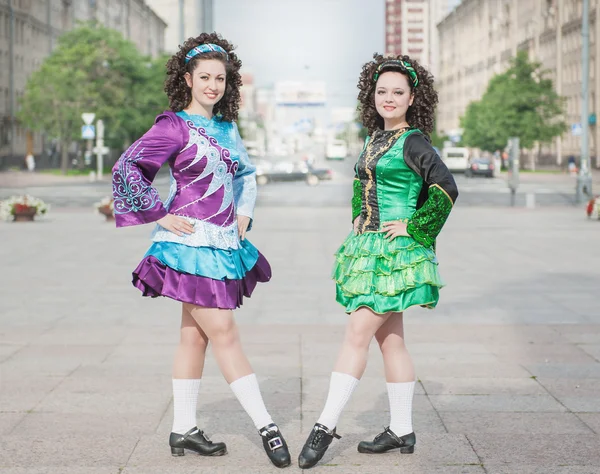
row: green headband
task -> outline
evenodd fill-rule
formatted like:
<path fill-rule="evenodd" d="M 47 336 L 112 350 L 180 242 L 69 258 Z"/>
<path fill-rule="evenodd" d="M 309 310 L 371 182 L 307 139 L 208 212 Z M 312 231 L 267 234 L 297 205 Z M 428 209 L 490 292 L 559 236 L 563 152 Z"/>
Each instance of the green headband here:
<path fill-rule="evenodd" d="M 384 68 L 393 67 L 400 69 L 401 72 L 409 75 L 413 84 L 413 87 L 417 87 L 419 81 L 415 70 L 409 62 L 400 60 L 386 60 L 379 65 L 376 70 L 373 77 L 373 82 L 376 82 L 381 73 Z"/>

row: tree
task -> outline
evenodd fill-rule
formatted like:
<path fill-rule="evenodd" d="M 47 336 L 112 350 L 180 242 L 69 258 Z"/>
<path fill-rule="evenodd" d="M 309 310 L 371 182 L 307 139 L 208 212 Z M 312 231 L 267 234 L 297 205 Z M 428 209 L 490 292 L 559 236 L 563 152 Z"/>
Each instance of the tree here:
<path fill-rule="evenodd" d="M 125 40 L 119 32 L 106 28 L 95 22 L 87 22 L 60 37 L 58 47 L 46 59 L 39 70 L 33 73 L 27 82 L 18 117 L 21 122 L 33 130 L 42 131 L 59 140 L 61 147 L 61 170 L 66 173 L 68 166 L 68 147 L 72 141 L 80 139 L 81 116 L 82 112 L 94 112 L 97 119 L 103 119 L 108 132 L 107 141 L 109 145 L 124 142 L 140 132 L 147 120 L 148 110 L 156 106 L 154 77 L 162 77 L 155 72 L 158 66 L 142 56 L 132 42 Z"/>
<path fill-rule="evenodd" d="M 560 97 L 553 88 L 552 80 L 545 77 L 545 73 L 538 62 L 529 62 L 526 51 L 521 51 L 511 61 L 511 65 L 507 71 L 492 78 L 486 91 L 480 101 L 472 102 L 461 119 L 461 126 L 464 130 L 462 140 L 464 145 L 492 152 L 505 147 L 509 136 L 519 136 L 521 147 L 531 149 L 535 142 L 548 143 L 555 137 L 561 135 L 566 129 L 566 124 L 563 119 L 564 98 Z"/>
<path fill-rule="evenodd" d="M 360 113 L 360 104 L 357 104 L 354 119 L 359 128 L 358 133 L 358 137 L 363 141 L 365 140 L 368 135 L 368 130 L 363 124 L 361 120 Z"/>
<path fill-rule="evenodd" d="M 125 148 L 149 129 L 152 125 L 156 116 L 168 108 L 169 102 L 164 90 L 164 85 L 166 77 L 166 64 L 170 56 L 164 54 L 153 60 L 149 58 L 141 58 L 140 66 L 134 70 L 127 87 L 127 98 L 125 103 L 117 112 L 117 126 L 110 127 L 109 137 L 109 143 L 116 147 L 120 146 Z"/>
<path fill-rule="evenodd" d="M 440 135 L 438 134 L 436 125 L 434 123 L 433 133 L 432 131 L 431 138 L 431 144 L 441 150 L 444 146 L 444 142 L 449 140 L 448 136 L 446 135 Z"/>

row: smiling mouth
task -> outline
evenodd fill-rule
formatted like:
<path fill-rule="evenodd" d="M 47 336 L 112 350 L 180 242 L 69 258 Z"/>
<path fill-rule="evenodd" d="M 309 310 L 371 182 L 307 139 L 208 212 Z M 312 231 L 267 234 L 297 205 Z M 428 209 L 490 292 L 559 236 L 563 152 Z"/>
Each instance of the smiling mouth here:
<path fill-rule="evenodd" d="M 211 94 L 205 93 L 206 96 L 211 99 L 215 99 L 217 96 L 217 94 Z"/>
<path fill-rule="evenodd" d="M 396 107 L 392 106 L 384 106 L 384 108 L 386 111 L 390 111 L 395 110 Z"/>

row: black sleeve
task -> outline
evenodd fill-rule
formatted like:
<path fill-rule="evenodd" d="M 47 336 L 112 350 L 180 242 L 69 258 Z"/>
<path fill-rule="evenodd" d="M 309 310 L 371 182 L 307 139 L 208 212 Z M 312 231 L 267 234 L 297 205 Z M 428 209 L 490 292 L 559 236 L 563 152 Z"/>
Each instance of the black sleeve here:
<path fill-rule="evenodd" d="M 423 190 L 420 197 L 417 209 L 407 224 L 407 232 L 418 242 L 427 247 L 432 247 L 443 226 L 447 219 L 458 196 L 458 190 L 454 178 L 425 136 L 420 133 L 414 133 L 406 138 L 404 146 L 404 160 L 410 168 L 423 178 L 424 182 Z"/>
<path fill-rule="evenodd" d="M 405 161 L 410 168 L 422 177 L 428 187 L 435 184 L 444 190 L 453 203 L 455 203 L 459 193 L 453 176 L 430 143 L 428 139 L 421 133 L 414 133 L 406 138 L 404 146 L 404 157 Z"/>

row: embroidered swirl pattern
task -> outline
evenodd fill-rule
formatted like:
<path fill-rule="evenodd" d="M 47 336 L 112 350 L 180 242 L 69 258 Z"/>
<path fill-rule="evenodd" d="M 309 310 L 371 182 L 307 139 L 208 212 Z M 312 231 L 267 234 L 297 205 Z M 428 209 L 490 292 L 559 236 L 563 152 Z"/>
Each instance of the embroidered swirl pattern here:
<path fill-rule="evenodd" d="M 128 149 L 119 160 L 119 165 L 118 170 L 113 175 L 113 187 L 114 209 L 115 214 L 125 214 L 132 212 L 146 211 L 153 208 L 160 199 L 158 192 L 150 184 L 143 176 L 137 168 L 133 165 L 143 157 L 144 148 L 142 146 L 142 140 L 139 140 Z"/>

